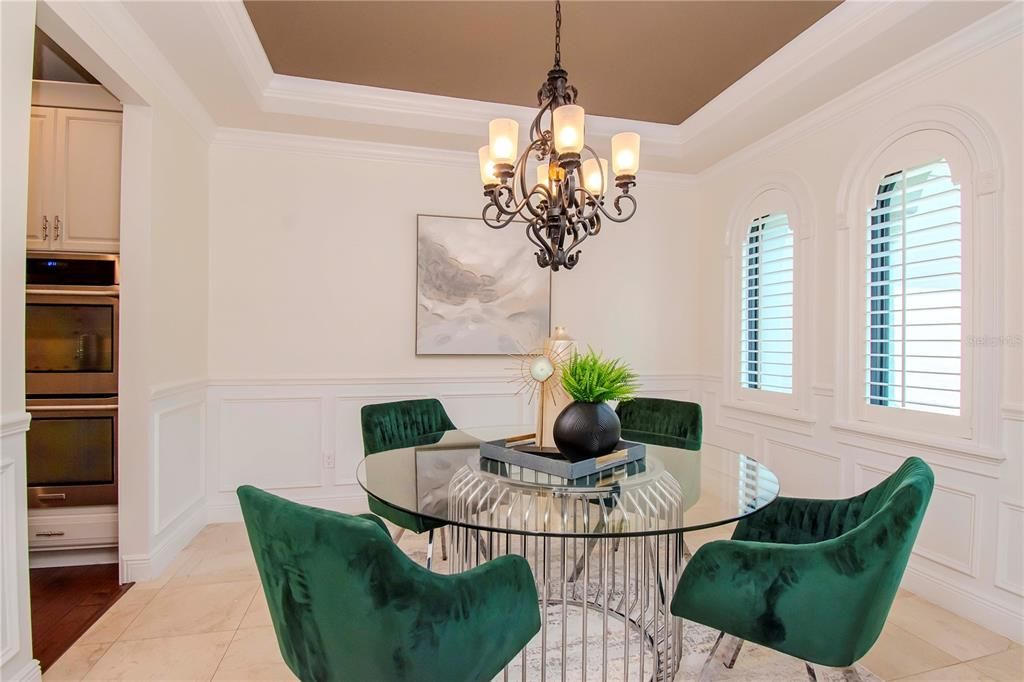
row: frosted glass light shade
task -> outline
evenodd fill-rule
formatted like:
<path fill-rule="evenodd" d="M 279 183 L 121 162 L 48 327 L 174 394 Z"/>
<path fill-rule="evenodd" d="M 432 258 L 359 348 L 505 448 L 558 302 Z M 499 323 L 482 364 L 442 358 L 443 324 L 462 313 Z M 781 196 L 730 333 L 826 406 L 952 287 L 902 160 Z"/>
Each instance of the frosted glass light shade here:
<path fill-rule="evenodd" d="M 584 127 L 585 113 L 583 108 L 577 105 L 562 105 L 553 110 L 552 119 L 554 139 L 556 150 L 559 154 L 574 153 L 578 154 L 582 151 L 584 144 Z"/>
<path fill-rule="evenodd" d="M 493 119 L 489 125 L 489 145 L 491 160 L 496 164 L 507 164 L 512 165 L 516 162 L 518 137 L 518 123 L 512 119 Z"/>
<path fill-rule="evenodd" d="M 581 170 L 584 187 L 590 192 L 595 195 L 602 195 L 607 192 L 608 178 L 608 162 L 605 158 L 597 159 L 589 158 L 582 163 Z"/>
<path fill-rule="evenodd" d="M 498 179 L 494 174 L 494 163 L 491 159 L 489 146 L 484 146 L 480 148 L 478 153 L 481 179 L 482 183 L 486 186 L 500 183 Z"/>
<path fill-rule="evenodd" d="M 611 140 L 612 148 L 613 168 L 617 176 L 634 175 L 638 172 L 640 156 L 640 137 L 637 133 L 625 132 L 614 135 Z"/>

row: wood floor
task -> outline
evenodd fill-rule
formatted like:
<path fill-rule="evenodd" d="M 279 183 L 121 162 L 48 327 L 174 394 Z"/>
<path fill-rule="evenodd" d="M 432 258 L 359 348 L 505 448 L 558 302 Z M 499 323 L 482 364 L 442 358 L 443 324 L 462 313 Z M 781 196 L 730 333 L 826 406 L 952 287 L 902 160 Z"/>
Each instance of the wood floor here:
<path fill-rule="evenodd" d="M 132 584 L 118 585 L 118 568 L 116 564 L 30 569 L 31 612 L 34 655 L 39 661 L 44 672 L 95 622 L 130 588 Z"/>

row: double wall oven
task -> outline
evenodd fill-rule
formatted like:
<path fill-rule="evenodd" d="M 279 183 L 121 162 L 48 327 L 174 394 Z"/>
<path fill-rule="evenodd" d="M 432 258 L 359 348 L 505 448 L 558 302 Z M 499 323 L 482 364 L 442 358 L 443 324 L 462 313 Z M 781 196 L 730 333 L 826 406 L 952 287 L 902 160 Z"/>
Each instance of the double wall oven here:
<path fill-rule="evenodd" d="M 27 409 L 33 416 L 27 439 L 27 467 L 30 507 L 48 507 L 117 504 L 118 324 L 118 259 L 117 255 L 29 252 L 27 262 L 26 351 L 26 381 Z"/>

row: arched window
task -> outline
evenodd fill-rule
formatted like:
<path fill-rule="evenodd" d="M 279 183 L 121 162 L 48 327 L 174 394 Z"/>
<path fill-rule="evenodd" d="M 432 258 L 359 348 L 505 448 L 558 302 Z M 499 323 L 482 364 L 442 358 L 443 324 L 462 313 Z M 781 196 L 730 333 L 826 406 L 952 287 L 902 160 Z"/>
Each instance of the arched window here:
<path fill-rule="evenodd" d="M 937 159 L 929 163 L 891 172 L 880 179 L 873 206 L 868 210 L 867 225 L 865 296 L 866 327 L 865 398 L 868 405 L 959 415 L 961 408 L 962 249 L 961 192 L 945 159 Z"/>
<path fill-rule="evenodd" d="M 787 213 L 772 213 L 755 219 L 751 222 L 742 246 L 741 265 L 741 306 L 739 379 L 741 388 L 791 394 L 793 390 L 793 350 L 794 240 Z"/>

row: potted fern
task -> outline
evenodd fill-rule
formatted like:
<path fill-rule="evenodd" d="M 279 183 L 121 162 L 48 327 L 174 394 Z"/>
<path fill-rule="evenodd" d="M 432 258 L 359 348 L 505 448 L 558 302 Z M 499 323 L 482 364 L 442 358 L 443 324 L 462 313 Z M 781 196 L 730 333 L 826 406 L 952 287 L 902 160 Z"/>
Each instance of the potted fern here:
<path fill-rule="evenodd" d="M 553 426 L 553 438 L 560 452 L 574 461 L 602 456 L 614 450 L 620 440 L 621 426 L 618 416 L 607 402 L 611 400 L 624 401 L 632 398 L 637 387 L 636 374 L 619 359 L 607 360 L 589 347 L 586 353 L 576 353 L 561 369 L 561 382 L 566 392 L 574 400 L 558 416 Z"/>

